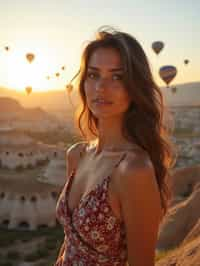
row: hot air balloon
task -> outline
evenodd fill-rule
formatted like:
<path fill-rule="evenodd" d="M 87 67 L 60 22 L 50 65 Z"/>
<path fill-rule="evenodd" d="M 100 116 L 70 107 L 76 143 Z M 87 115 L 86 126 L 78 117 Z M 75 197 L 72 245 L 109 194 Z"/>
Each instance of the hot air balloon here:
<path fill-rule="evenodd" d="M 184 63 L 186 66 L 189 62 L 189 60 L 187 59 L 186 60 L 185 58 Z"/>
<path fill-rule="evenodd" d="M 64 71 L 65 70 L 65 66 L 63 66 L 60 68 Z"/>
<path fill-rule="evenodd" d="M 169 65 L 165 65 L 167 66 L 162 66 L 159 71 L 159 74 L 162 80 L 166 83 L 167 86 L 167 88 L 170 83 L 175 77 L 177 73 L 177 70 L 175 66 Z"/>
<path fill-rule="evenodd" d="M 31 86 L 27 86 L 25 89 L 28 96 L 32 91 L 32 87 Z"/>
<path fill-rule="evenodd" d="M 7 52 L 8 51 L 10 50 L 9 46 L 5 46 L 4 48 Z"/>
<path fill-rule="evenodd" d="M 26 56 L 27 61 L 30 63 L 32 63 L 33 59 L 34 61 L 35 55 L 32 53 L 27 53 Z"/>
<path fill-rule="evenodd" d="M 164 47 L 164 43 L 161 41 L 156 41 L 152 43 L 152 47 L 153 51 L 157 54 L 159 54 Z"/>
<path fill-rule="evenodd" d="M 58 72 L 54 75 L 57 77 L 61 76 L 60 75 L 60 73 Z"/>
<path fill-rule="evenodd" d="M 50 78 L 50 76 L 46 76 L 46 79 L 49 80 Z"/>
<path fill-rule="evenodd" d="M 68 94 L 68 99 L 73 108 L 75 108 L 75 107 L 72 101 L 71 97 L 71 93 L 73 89 L 73 85 L 70 83 L 66 85 L 66 89 Z"/>
<path fill-rule="evenodd" d="M 68 93 L 72 93 L 71 92 L 73 89 L 73 85 L 71 84 L 67 84 L 66 87 Z"/>

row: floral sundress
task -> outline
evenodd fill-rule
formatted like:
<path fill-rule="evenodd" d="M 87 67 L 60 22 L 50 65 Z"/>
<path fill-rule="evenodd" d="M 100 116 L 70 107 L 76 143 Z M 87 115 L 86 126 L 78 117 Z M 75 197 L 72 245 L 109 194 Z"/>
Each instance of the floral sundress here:
<path fill-rule="evenodd" d="M 108 186 L 111 176 L 109 175 L 104 177 L 101 183 L 97 184 L 88 194 L 81 199 L 77 207 L 72 212 L 69 208 L 68 203 L 68 196 L 72 182 L 72 179 L 75 178 L 75 171 L 74 171 L 69 177 L 58 200 L 56 208 L 56 217 L 63 227 L 65 235 L 64 241 L 62 246 L 63 250 L 57 260 L 54 266 L 125 266 L 127 261 L 127 251 L 125 225 L 113 212 L 107 198 L 108 192 Z M 115 165 L 116 168 L 121 161 L 125 158 L 126 154 L 125 153 Z"/>

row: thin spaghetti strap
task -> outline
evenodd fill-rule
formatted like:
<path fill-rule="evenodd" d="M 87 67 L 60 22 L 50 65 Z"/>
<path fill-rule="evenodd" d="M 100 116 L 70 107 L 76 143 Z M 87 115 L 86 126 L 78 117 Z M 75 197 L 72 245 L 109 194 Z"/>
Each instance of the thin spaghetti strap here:
<path fill-rule="evenodd" d="M 105 187 L 106 191 L 106 194 L 108 194 L 109 184 L 112 177 L 113 170 L 116 169 L 119 165 L 124 159 L 127 155 L 126 153 L 123 153 L 119 160 L 117 162 L 114 166 L 114 169 L 113 168 L 111 174 L 110 174 L 104 179 L 106 183 L 106 189 Z"/>
<path fill-rule="evenodd" d="M 117 168 L 121 162 L 122 161 L 123 161 L 126 156 L 126 153 L 124 153 L 121 157 L 119 161 L 115 164 L 114 168 Z"/>
<path fill-rule="evenodd" d="M 88 142 L 84 142 L 84 144 L 79 154 L 80 156 L 80 160 L 86 152 L 88 147 Z"/>

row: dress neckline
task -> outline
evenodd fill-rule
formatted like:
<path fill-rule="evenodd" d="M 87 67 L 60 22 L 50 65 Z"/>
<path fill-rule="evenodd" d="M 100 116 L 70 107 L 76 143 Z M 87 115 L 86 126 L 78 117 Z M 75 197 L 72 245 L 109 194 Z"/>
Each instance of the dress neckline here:
<path fill-rule="evenodd" d="M 140 147 L 136 144 L 135 143 L 134 148 L 131 148 L 130 150 L 130 148 L 119 150 L 106 149 L 101 151 L 100 153 L 107 155 L 118 155 L 131 151 L 133 151 L 136 146 L 136 148 Z M 96 144 L 92 144 L 88 142 L 86 142 L 85 151 L 89 151 L 94 150 L 94 154 L 96 154 Z"/>
<path fill-rule="evenodd" d="M 101 181 L 102 182 L 97 183 L 91 190 L 84 195 L 82 196 L 77 205 L 77 206 L 74 207 L 73 210 L 71 210 L 68 203 L 69 203 L 69 194 L 72 182 L 72 180 L 75 176 L 75 172 L 73 172 L 71 176 L 70 177 L 70 178 L 66 193 L 66 202 L 67 210 L 70 216 L 73 217 L 74 214 L 77 209 L 78 211 L 82 203 L 86 199 L 93 193 L 95 193 L 102 185 L 103 187 L 104 182 L 106 182 L 109 178 L 110 180 L 110 175 L 106 175 Z"/>
<path fill-rule="evenodd" d="M 102 178 L 101 182 L 98 183 L 90 190 L 85 195 L 81 196 L 81 198 L 78 203 L 77 206 L 74 207 L 73 210 L 71 210 L 68 203 L 69 201 L 69 194 L 72 184 L 72 182 L 75 177 L 76 172 L 75 169 L 74 169 L 69 177 L 69 179 L 66 190 L 66 197 L 65 202 L 66 200 L 67 209 L 71 217 L 73 217 L 75 211 L 78 210 L 82 202 L 87 198 L 93 193 L 97 190 L 105 183 L 103 182 L 107 182 L 107 185 L 110 178 L 113 171 L 112 171 L 110 175 L 106 175 L 106 176 Z M 115 169 L 126 156 L 126 154 L 124 151 L 123 154 L 117 162 L 116 164 L 115 162 L 114 169 Z"/>

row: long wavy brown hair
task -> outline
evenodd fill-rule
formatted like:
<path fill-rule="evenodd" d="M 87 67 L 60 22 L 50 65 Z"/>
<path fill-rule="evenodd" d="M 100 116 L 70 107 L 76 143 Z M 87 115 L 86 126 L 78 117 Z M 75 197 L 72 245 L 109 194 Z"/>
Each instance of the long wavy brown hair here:
<path fill-rule="evenodd" d="M 73 79 L 76 83 L 81 99 L 81 105 L 76 112 L 76 121 L 82 135 L 85 139 L 90 141 L 98 136 L 98 120 L 91 112 L 87 105 L 84 84 L 86 78 L 88 63 L 91 56 L 96 49 L 101 48 L 115 48 L 120 54 L 124 71 L 124 84 L 132 101 L 128 109 L 124 115 L 123 124 L 123 135 L 132 142 L 137 144 L 147 152 L 153 164 L 160 193 L 163 212 L 163 216 L 166 214 L 171 196 L 170 169 L 173 165 L 175 161 L 175 150 L 170 139 L 171 128 L 164 123 L 164 111 L 166 113 L 166 109 L 161 91 L 155 82 L 152 74 L 148 60 L 143 49 L 137 40 L 128 33 L 117 31 L 112 28 L 99 28 L 95 39 L 87 44 L 82 54 L 81 65 L 79 70 Z"/>

